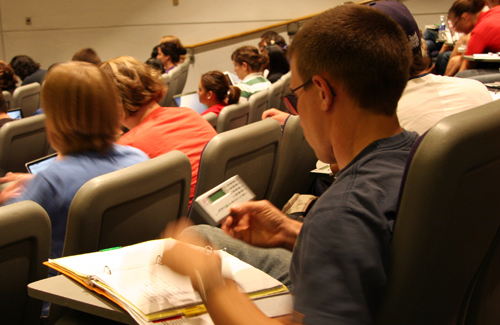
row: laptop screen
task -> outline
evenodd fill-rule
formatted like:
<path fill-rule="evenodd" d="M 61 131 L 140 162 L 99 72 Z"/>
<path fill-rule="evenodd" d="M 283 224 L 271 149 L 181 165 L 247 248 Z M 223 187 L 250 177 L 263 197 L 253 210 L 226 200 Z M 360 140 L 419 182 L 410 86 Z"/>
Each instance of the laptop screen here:
<path fill-rule="evenodd" d="M 53 153 L 53 154 L 46 156 L 30 162 L 26 163 L 26 167 L 29 173 L 36 175 L 40 172 L 45 169 L 49 166 L 56 160 L 57 154 L 58 153 Z"/>
<path fill-rule="evenodd" d="M 14 109 L 7 112 L 7 114 L 11 117 L 9 118 L 16 119 L 22 119 L 22 111 L 19 107 L 19 109 Z"/>
<path fill-rule="evenodd" d="M 174 96 L 174 100 L 175 100 L 178 107 L 187 107 L 192 109 L 196 111 L 201 114 L 202 113 L 207 109 L 207 106 L 201 103 L 200 104 L 199 97 L 197 93 L 198 92 L 189 92 L 191 93 L 187 93 L 179 95 Z"/>

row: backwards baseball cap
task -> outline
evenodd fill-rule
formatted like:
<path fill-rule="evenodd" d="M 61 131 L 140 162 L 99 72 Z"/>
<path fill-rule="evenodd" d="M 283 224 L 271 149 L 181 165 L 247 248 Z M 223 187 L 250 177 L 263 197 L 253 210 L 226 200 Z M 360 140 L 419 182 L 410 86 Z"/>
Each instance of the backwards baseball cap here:
<path fill-rule="evenodd" d="M 399 2 L 395 1 L 379 1 L 370 3 L 367 5 L 384 13 L 390 17 L 394 20 L 401 26 L 409 40 L 411 49 L 414 51 L 420 51 L 421 41 L 420 30 L 419 32 L 418 26 L 412 15 L 405 5 Z"/>

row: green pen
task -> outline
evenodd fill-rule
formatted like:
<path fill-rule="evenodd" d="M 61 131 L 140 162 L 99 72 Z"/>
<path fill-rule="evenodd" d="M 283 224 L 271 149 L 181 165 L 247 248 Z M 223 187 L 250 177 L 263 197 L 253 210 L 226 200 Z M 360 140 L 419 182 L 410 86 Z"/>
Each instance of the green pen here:
<path fill-rule="evenodd" d="M 118 247 L 114 247 L 105 249 L 99 250 L 99 252 L 102 252 L 114 250 L 122 248 L 122 246 L 116 246 Z"/>

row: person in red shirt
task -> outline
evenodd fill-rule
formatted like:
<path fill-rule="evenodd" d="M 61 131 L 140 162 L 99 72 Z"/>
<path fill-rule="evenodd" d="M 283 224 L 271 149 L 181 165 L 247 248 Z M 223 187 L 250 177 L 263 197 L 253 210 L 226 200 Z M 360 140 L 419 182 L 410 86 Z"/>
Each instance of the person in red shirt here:
<path fill-rule="evenodd" d="M 500 7 L 496 6 L 485 12 L 481 11 L 485 5 L 485 0 L 456 0 L 449 11 L 448 17 L 457 31 L 466 33 L 470 33 L 470 37 L 465 55 L 471 55 L 481 53 L 496 52 L 500 52 Z M 462 60 L 459 72 L 478 67 L 475 61 Z"/>
<path fill-rule="evenodd" d="M 152 68 L 132 57 L 124 56 L 104 62 L 100 67 L 114 82 L 122 103 L 123 109 L 121 124 L 130 130 L 118 140 L 119 144 L 132 146 L 141 150 L 153 158 L 174 150 L 178 150 L 184 153 L 189 157 L 192 168 L 192 176 L 190 198 L 190 203 L 194 195 L 200 158 L 202 152 L 206 144 L 217 134 L 212 126 L 194 110 L 183 107 L 160 107 L 158 103 L 166 94 L 166 88 Z"/>
<path fill-rule="evenodd" d="M 215 70 L 203 74 L 200 80 L 197 93 L 198 93 L 200 103 L 207 105 L 208 109 L 200 115 L 204 115 L 213 112 L 218 116 L 220 112 L 225 106 L 238 103 L 241 92 L 240 88 L 229 85 L 228 79 L 222 72 Z"/>

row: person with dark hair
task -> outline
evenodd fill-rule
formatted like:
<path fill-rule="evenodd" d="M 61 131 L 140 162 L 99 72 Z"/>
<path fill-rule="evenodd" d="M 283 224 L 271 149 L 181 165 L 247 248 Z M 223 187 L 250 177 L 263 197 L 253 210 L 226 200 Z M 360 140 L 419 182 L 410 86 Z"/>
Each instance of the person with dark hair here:
<path fill-rule="evenodd" d="M 163 72 L 167 73 L 177 65 L 180 61 L 180 55 L 185 55 L 186 51 L 183 47 L 179 48 L 175 43 L 171 42 L 167 42 L 159 45 L 158 48 L 158 53 L 157 58 L 163 63 L 165 71 Z"/>
<path fill-rule="evenodd" d="M 269 72 L 267 78 L 271 83 L 273 83 L 280 79 L 284 74 L 288 73 L 290 69 L 289 67 L 289 63 L 283 50 L 277 45 L 268 45 L 263 48 L 263 52 L 268 56 L 269 60 L 268 68 Z"/>
<path fill-rule="evenodd" d="M 13 57 L 9 64 L 13 69 L 15 73 L 22 81 L 22 85 L 26 85 L 32 83 L 37 82 L 41 85 L 47 71 L 40 69 L 40 64 L 34 61 L 31 57 L 24 55 L 19 55 L 14 57 Z"/>
<path fill-rule="evenodd" d="M 165 35 L 167 36 L 163 36 L 160 41 L 160 44 L 168 42 L 172 42 L 175 43 L 180 50 L 179 55 L 179 63 L 183 63 L 186 58 L 187 51 L 186 50 L 183 46 L 179 38 L 175 36 L 171 35 Z"/>
<path fill-rule="evenodd" d="M 150 57 L 145 63 L 151 67 L 155 70 L 161 73 L 163 73 L 164 69 L 163 63 L 158 59 L 155 57 Z"/>
<path fill-rule="evenodd" d="M 15 73 L 12 67 L 5 62 L 4 61 L 0 61 L 0 87 L 2 91 L 7 91 L 11 93 L 12 94 L 16 88 L 16 84 L 17 82 L 16 78 Z"/>
<path fill-rule="evenodd" d="M 496 6 L 483 13 L 482 10 L 486 4 L 484 0 L 456 0 L 453 4 L 448 13 L 448 17 L 457 31 L 466 33 L 470 32 L 470 36 L 465 55 L 469 55 L 492 52 L 496 53 L 500 51 L 500 6 Z M 462 60 L 459 70 L 459 73 L 465 70 L 474 69 L 482 69 L 459 74 L 460 77 L 467 77 L 473 75 L 489 73 L 498 73 L 499 63 L 479 63 L 475 61 Z"/>
<path fill-rule="evenodd" d="M 213 112 L 218 116 L 220 112 L 225 106 L 238 103 L 241 91 L 238 87 L 230 86 L 227 76 L 219 71 L 210 71 L 203 74 L 198 85 L 198 89 L 199 101 L 204 104 L 209 108 L 200 115 L 204 115 Z"/>
<path fill-rule="evenodd" d="M 212 126 L 194 110 L 183 107 L 160 107 L 158 103 L 165 95 L 167 90 L 158 73 L 149 66 L 132 57 L 122 56 L 105 62 L 100 65 L 100 69 L 112 80 L 118 92 L 122 107 L 121 124 L 130 130 L 120 138 L 117 143 L 134 147 L 140 149 L 153 158 L 174 150 L 179 150 L 187 155 L 191 163 L 192 171 L 190 197 L 190 204 L 196 187 L 200 157 L 205 145 L 217 134 Z"/>
<path fill-rule="evenodd" d="M 13 120 L 7 113 L 8 110 L 5 99 L 2 93 L 0 91 L 0 127 L 1 127 L 7 123 L 13 121 Z"/>
<path fill-rule="evenodd" d="M 73 61 L 77 61 L 88 62 L 93 64 L 97 66 L 101 64 L 102 61 L 94 49 L 90 48 L 85 48 L 80 50 L 75 53 L 71 60 Z"/>
<path fill-rule="evenodd" d="M 261 40 L 258 45 L 259 49 L 262 53 L 264 47 L 267 46 L 272 45 L 276 45 L 280 47 L 286 55 L 287 44 L 284 38 L 276 32 L 274 31 L 267 31 L 261 36 Z"/>
<path fill-rule="evenodd" d="M 289 51 L 291 59 L 291 89 L 297 100 L 298 110 L 305 137 L 320 160 L 330 164 L 337 163 L 339 167 L 336 180 L 318 200 L 303 222 L 289 218 L 267 201 L 251 201 L 231 206 L 230 214 L 222 225 L 222 230 L 234 238 L 225 235 L 226 242 L 214 238 L 216 234 L 223 235 L 219 228 L 199 225 L 185 229 L 183 238 L 200 229 L 210 229 L 210 241 L 219 247 L 225 247 L 229 253 L 234 254 L 233 247 L 238 246 L 250 260 L 261 257 L 269 269 L 288 260 L 294 300 L 294 310 L 288 323 L 299 324 L 372 324 L 381 305 L 387 284 L 391 255 L 391 237 L 395 220 L 400 184 L 409 153 L 418 135 L 400 128 L 396 112 L 397 104 L 408 80 L 412 55 L 406 34 L 396 22 L 386 15 L 368 6 L 348 5 L 326 11 L 308 21 L 296 35 Z M 239 290 L 236 283 L 222 276 L 220 257 L 216 254 L 207 255 L 179 241 L 172 249 L 164 251 L 162 262 L 175 271 L 189 276 L 194 287 L 200 294 L 214 322 L 222 324 L 278 324 L 277 320 L 268 318 Z M 167 234 L 178 230 L 178 225 L 166 229 Z"/>
<path fill-rule="evenodd" d="M 1 180 L 6 181 L 18 180 L 5 188 L 0 194 L 0 203 L 4 203 L 6 199 L 11 198 L 6 204 L 27 200 L 31 200 L 41 205 L 50 217 L 52 227 L 51 258 L 61 258 L 65 236 L 68 211 L 73 198 L 82 185 L 91 179 L 101 175 L 121 169 L 149 159 L 145 153 L 135 148 L 114 144 L 119 134 L 119 122 L 120 114 L 116 91 L 108 77 L 94 65 L 86 62 L 69 62 L 60 64 L 51 69 L 42 88 L 42 103 L 46 117 L 46 132 L 51 146 L 60 153 L 55 162 L 35 176 L 30 174 L 8 174 Z M 58 272 L 51 271 L 52 276 Z"/>
<path fill-rule="evenodd" d="M 232 54 L 231 58 L 233 62 L 236 75 L 243 81 L 235 85 L 241 89 L 241 97 L 248 99 L 252 95 L 262 90 L 268 89 L 271 84 L 270 81 L 262 76 L 263 67 L 270 61 L 266 55 L 260 53 L 256 47 L 252 46 L 243 46 L 236 49 Z"/>

